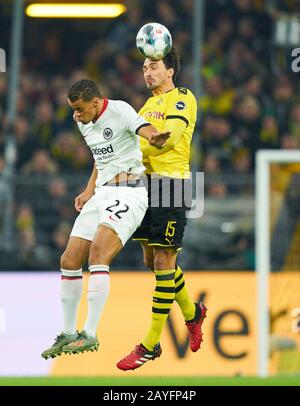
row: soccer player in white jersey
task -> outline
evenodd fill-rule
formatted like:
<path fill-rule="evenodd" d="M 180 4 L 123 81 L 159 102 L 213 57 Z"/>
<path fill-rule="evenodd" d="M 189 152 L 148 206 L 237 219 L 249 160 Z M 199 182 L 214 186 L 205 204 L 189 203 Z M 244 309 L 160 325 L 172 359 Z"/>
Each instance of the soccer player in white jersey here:
<path fill-rule="evenodd" d="M 99 345 L 96 333 L 98 322 L 109 293 L 109 267 L 112 260 L 121 249 L 142 221 L 148 205 L 147 192 L 140 178 L 144 170 L 138 136 L 148 139 L 149 144 L 160 148 L 170 136 L 169 132 L 159 132 L 143 118 L 137 114 L 133 108 L 124 101 L 108 100 L 102 97 L 94 81 L 83 79 L 73 85 L 68 94 L 68 103 L 74 111 L 73 116 L 84 139 L 91 151 L 95 161 L 94 168 L 86 188 L 75 200 L 75 209 L 81 213 L 76 219 L 66 249 L 61 258 L 61 298 L 63 310 L 63 330 L 57 337 L 53 345 L 42 353 L 43 358 L 53 358 L 64 353 L 71 354 L 97 350 Z M 76 329 L 77 311 L 82 292 L 82 267 L 88 258 L 90 275 L 88 285 L 88 315 L 83 329 L 79 334 Z"/>

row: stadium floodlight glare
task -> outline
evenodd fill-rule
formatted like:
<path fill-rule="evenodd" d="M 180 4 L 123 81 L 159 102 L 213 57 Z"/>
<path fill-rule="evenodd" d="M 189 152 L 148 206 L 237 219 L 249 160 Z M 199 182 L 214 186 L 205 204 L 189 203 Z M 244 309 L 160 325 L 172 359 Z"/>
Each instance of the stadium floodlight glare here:
<path fill-rule="evenodd" d="M 26 8 L 26 15 L 30 17 L 41 18 L 116 18 L 127 10 L 125 5 L 117 3 L 106 4 L 80 3 L 37 3 L 31 4 Z"/>

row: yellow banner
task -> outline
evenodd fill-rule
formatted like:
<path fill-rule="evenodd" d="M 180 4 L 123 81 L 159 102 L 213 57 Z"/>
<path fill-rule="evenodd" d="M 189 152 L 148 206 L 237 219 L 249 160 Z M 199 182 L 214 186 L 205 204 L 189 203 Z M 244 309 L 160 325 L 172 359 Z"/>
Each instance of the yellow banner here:
<path fill-rule="evenodd" d="M 189 347 L 187 330 L 179 307 L 174 304 L 161 339 L 163 352 L 161 357 L 134 371 L 124 372 L 117 369 L 116 363 L 133 349 L 144 337 L 149 327 L 151 318 L 152 294 L 155 282 L 153 273 L 111 272 L 111 289 L 109 298 L 103 313 L 98 332 L 100 347 L 98 352 L 70 356 L 64 355 L 55 360 L 51 375 L 58 376 L 119 376 L 159 376 L 236 375 L 254 375 L 256 371 L 256 312 L 255 277 L 253 273 L 225 272 L 186 272 L 186 285 L 194 301 L 204 300 L 208 308 L 207 317 L 204 322 L 204 341 L 200 350 L 193 354 Z M 87 309 L 86 296 L 84 296 L 80 307 L 79 318 L 79 327 L 83 326 Z"/>
<path fill-rule="evenodd" d="M 270 315 L 270 359 L 269 370 L 271 374 L 291 374 L 300 373 L 300 276 L 299 272 L 285 272 L 275 273 L 271 275 L 270 288 L 270 306 L 271 310 Z"/>

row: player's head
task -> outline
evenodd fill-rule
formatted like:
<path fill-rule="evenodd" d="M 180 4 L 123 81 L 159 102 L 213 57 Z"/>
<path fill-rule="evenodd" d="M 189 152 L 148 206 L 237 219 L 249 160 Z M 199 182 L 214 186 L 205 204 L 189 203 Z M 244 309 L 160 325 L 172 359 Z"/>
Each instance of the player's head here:
<path fill-rule="evenodd" d="M 174 47 L 172 47 L 169 53 L 162 59 L 157 61 L 149 58 L 145 59 L 143 67 L 144 77 L 146 84 L 147 88 L 152 91 L 160 87 L 167 87 L 174 84 L 180 69 L 180 59 Z"/>
<path fill-rule="evenodd" d="M 81 79 L 73 84 L 68 93 L 68 102 L 70 106 L 74 111 L 74 116 L 76 120 L 86 124 L 93 120 L 99 113 L 102 103 L 102 97 L 98 88 L 95 82 L 91 80 L 85 79 Z"/>

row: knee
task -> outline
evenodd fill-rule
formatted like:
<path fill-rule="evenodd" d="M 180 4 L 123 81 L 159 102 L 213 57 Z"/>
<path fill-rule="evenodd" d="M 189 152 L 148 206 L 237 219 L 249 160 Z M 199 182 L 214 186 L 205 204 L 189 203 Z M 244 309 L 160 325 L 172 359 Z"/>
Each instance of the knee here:
<path fill-rule="evenodd" d="M 108 251 L 106 251 L 99 246 L 93 245 L 93 243 L 90 249 L 88 261 L 89 265 L 100 265 L 98 264 L 105 265 L 110 265 L 111 260 L 110 255 Z"/>
<path fill-rule="evenodd" d="M 82 264 L 77 261 L 79 260 L 75 257 L 69 254 L 65 251 L 62 255 L 60 259 L 60 265 L 61 269 L 70 270 L 77 270 L 81 268 L 82 266 Z"/>
<path fill-rule="evenodd" d="M 157 270 L 164 270 L 173 269 L 174 267 L 174 254 L 172 250 L 168 249 L 165 250 L 161 249 L 154 253 L 154 268 Z"/>
<path fill-rule="evenodd" d="M 157 270 L 165 270 L 169 268 L 168 263 L 165 259 L 165 258 L 158 256 L 160 257 L 155 258 L 154 263 L 154 268 Z"/>

